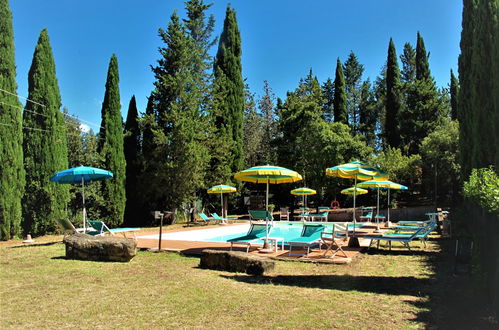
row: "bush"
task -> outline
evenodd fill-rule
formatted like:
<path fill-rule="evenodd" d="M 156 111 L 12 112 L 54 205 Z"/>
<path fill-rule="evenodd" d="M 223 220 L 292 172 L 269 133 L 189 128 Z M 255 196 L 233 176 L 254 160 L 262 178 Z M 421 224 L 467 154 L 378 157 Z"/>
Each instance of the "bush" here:
<path fill-rule="evenodd" d="M 469 181 L 464 183 L 464 193 L 465 197 L 473 200 L 488 212 L 499 216 L 499 177 L 492 167 L 489 168 L 473 169 Z"/>

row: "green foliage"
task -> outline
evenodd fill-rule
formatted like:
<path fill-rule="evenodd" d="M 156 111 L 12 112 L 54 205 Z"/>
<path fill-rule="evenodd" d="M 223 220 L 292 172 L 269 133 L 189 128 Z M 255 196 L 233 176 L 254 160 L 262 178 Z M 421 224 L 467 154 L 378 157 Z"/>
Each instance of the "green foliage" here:
<path fill-rule="evenodd" d="M 24 220 L 23 225 L 25 232 L 34 235 L 40 235 L 55 230 L 55 224 L 54 219 L 65 217 L 67 213 L 67 203 L 69 199 L 68 185 L 54 183 L 49 180 L 55 173 L 68 168 L 66 131 L 62 113 L 59 111 L 61 104 L 61 99 L 55 71 L 55 65 L 47 31 L 43 29 L 40 34 L 33 58 L 28 77 L 28 98 L 35 102 L 27 102 L 23 116 L 24 126 L 34 128 L 25 131 L 23 147 L 24 153 L 24 164 L 26 172 L 26 188 L 23 200 L 23 214 Z"/>
<path fill-rule="evenodd" d="M 258 101 L 258 107 L 263 120 L 263 132 L 260 164 L 274 164 L 276 160 L 276 149 L 274 141 L 278 134 L 278 130 L 276 120 L 277 115 L 274 104 L 275 100 L 275 96 L 267 81 L 264 81 L 263 90 L 264 94 Z"/>
<path fill-rule="evenodd" d="M 359 111 L 359 126 L 358 130 L 361 135 L 365 138 L 366 144 L 374 149 L 376 146 L 376 130 L 380 115 L 379 111 L 379 107 L 377 107 L 374 91 L 372 89 L 369 80 L 362 83 L 360 92 Z"/>
<path fill-rule="evenodd" d="M 334 122 L 340 122 L 348 125 L 348 115 L 346 95 L 345 86 L 345 80 L 343 71 L 343 67 L 339 58 L 337 58 L 337 62 L 336 67 L 334 85 L 334 98 L 333 102 L 334 106 Z"/>
<path fill-rule="evenodd" d="M 228 149 L 230 157 L 223 160 L 229 162 L 230 173 L 225 173 L 223 177 L 229 177 L 234 173 L 242 170 L 244 165 L 243 142 L 244 100 L 244 84 L 242 76 L 242 69 L 241 58 L 242 52 L 240 35 L 235 10 L 227 6 L 226 15 L 224 22 L 224 27 L 221 35 L 217 53 L 214 64 L 214 68 L 215 84 L 214 88 L 215 98 L 214 111 L 215 123 L 218 133 L 218 138 L 225 142 L 226 146 L 220 149 Z"/>
<path fill-rule="evenodd" d="M 458 149 L 459 143 L 459 124 L 449 118 L 445 118 L 435 130 L 422 140 L 420 150 L 423 163 L 423 179 L 425 186 L 425 190 L 434 193 L 434 176 L 436 170 L 437 176 L 438 196 L 440 202 L 445 202 L 450 203 L 457 197 L 460 178 L 459 151 Z"/>
<path fill-rule="evenodd" d="M 151 163 L 147 164 L 143 175 L 149 178 L 151 185 L 146 197 L 150 197 L 149 205 L 153 205 L 160 210 L 173 210 L 181 208 L 183 204 L 191 204 L 195 202 L 197 189 L 205 186 L 205 175 L 209 157 L 206 141 L 208 137 L 208 121 L 203 111 L 202 106 L 203 89 L 199 87 L 199 80 L 194 74 L 194 69 L 200 66 L 201 57 L 190 51 L 195 43 L 195 39 L 187 33 L 176 12 L 174 12 L 169 23 L 167 30 L 159 29 L 160 36 L 165 45 L 160 51 L 162 57 L 158 61 L 158 65 L 152 68 L 156 78 L 151 105 L 154 110 L 154 116 L 148 115 L 147 122 L 152 132 L 154 145 L 153 154 L 149 159 Z"/>
<path fill-rule="evenodd" d="M 401 142 L 399 122 L 402 109 L 401 88 L 400 75 L 396 52 L 394 44 L 392 39 L 390 39 L 388 51 L 386 78 L 386 86 L 385 117 L 383 133 L 385 140 L 385 144 L 393 148 L 398 148 Z"/>
<path fill-rule="evenodd" d="M 374 163 L 390 174 L 389 180 L 398 183 L 408 186 L 412 191 L 420 184 L 421 172 L 421 157 L 418 155 L 405 156 L 400 149 L 388 147 L 388 148 L 375 157 Z"/>
<path fill-rule="evenodd" d="M 23 164 L 23 156 L 22 147 L 23 139 L 21 105 L 17 97 L 13 95 L 17 93 L 16 72 L 14 48 L 14 41 L 11 12 L 9 8 L 8 0 L 0 0 L 0 89 L 4 90 L 0 92 L 0 206 L 0 240 L 7 240 L 20 235 L 22 214 L 21 199 L 24 193 L 25 175 Z"/>
<path fill-rule="evenodd" d="M 489 167 L 489 168 L 473 169 L 468 181 L 464 182 L 464 196 L 477 202 L 481 207 L 489 212 L 499 216 L 499 176 L 495 171 L 493 167 Z"/>
<path fill-rule="evenodd" d="M 416 55 L 414 49 L 410 43 L 406 42 L 404 45 L 403 53 L 399 56 L 402 63 L 401 77 L 402 83 L 409 83 L 413 82 L 416 78 Z"/>
<path fill-rule="evenodd" d="M 118 64 L 117 57 L 113 54 L 110 60 L 107 76 L 105 93 L 101 113 L 102 118 L 98 149 L 104 160 L 103 164 L 105 169 L 111 171 L 114 175 L 112 179 L 102 181 L 102 195 L 105 201 L 101 212 L 102 220 L 111 226 L 116 227 L 123 223 L 124 210 L 126 201 L 125 188 L 126 164 L 124 155 L 123 132 L 123 124 L 120 109 L 119 81 Z"/>
<path fill-rule="evenodd" d="M 480 2 L 465 0 L 463 10 L 463 28 L 461 36 L 461 54 L 459 60 L 459 72 L 460 86 L 458 116 L 461 126 L 461 148 L 463 177 L 467 177 L 470 173 L 472 168 L 479 168 L 491 165 L 499 166 L 499 144 L 490 142 L 499 140 L 499 112 L 497 111 L 499 102 L 499 66 L 498 62 L 499 44 L 497 37 L 499 29 L 498 6 L 497 0 L 488 0 Z"/>
<path fill-rule="evenodd" d="M 262 115 L 256 111 L 256 107 L 253 95 L 249 92 L 249 86 L 245 88 L 246 102 L 244 117 L 244 145 L 245 163 L 245 167 L 249 168 L 261 163 L 261 153 L 263 150 L 264 124 L 264 120 Z"/>
<path fill-rule="evenodd" d="M 415 55 L 416 77 L 417 80 L 422 80 L 430 78 L 430 72 L 428 59 L 428 55 L 425 48 L 424 41 L 419 32 L 417 32 L 416 57 Z"/>
<path fill-rule="evenodd" d="M 359 63 L 356 55 L 352 52 L 350 52 L 349 56 L 344 65 L 345 86 L 347 105 L 347 110 L 349 119 L 349 123 L 353 133 L 358 134 L 360 122 L 360 111 L 361 89 L 361 80 L 364 69 L 363 65 Z"/>
<path fill-rule="evenodd" d="M 334 84 L 332 80 L 328 77 L 326 81 L 322 86 L 322 91 L 324 100 L 323 111 L 324 112 L 323 117 L 326 122 L 332 122 L 334 117 Z"/>
<path fill-rule="evenodd" d="M 459 83 L 451 68 L 450 75 L 451 75 L 450 82 L 450 95 L 451 113 L 451 117 L 453 120 L 457 120 L 458 116 L 458 107 L 459 87 Z"/>
<path fill-rule="evenodd" d="M 140 193 L 137 189 L 139 185 L 139 178 L 141 170 L 140 147 L 141 139 L 138 114 L 135 97 L 133 95 L 129 104 L 125 126 L 124 141 L 124 153 L 126 164 L 126 178 L 125 182 L 126 200 L 124 215 L 124 222 L 129 225 L 140 225 L 141 213 Z"/>

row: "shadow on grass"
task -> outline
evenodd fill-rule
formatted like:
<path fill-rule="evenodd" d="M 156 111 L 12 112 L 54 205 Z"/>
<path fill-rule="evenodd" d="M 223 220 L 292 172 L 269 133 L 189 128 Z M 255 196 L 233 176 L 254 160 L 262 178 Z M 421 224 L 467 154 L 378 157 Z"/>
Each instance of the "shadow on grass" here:
<path fill-rule="evenodd" d="M 31 243 L 23 245 L 18 245 L 10 247 L 10 248 L 14 249 L 21 248 L 29 248 L 45 246 L 49 246 L 57 244 L 62 244 L 62 241 L 55 241 L 55 242 L 37 243 Z"/>
<path fill-rule="evenodd" d="M 356 291 L 385 294 L 394 295 L 426 295 L 429 287 L 433 285 L 433 280 L 424 278 L 404 277 L 359 276 L 343 275 L 313 275 L 265 276 L 260 276 L 256 277 L 236 275 L 232 276 L 224 275 L 220 275 L 225 278 L 247 283 L 281 285 L 294 286 L 308 288 L 314 288 L 345 291 Z"/>

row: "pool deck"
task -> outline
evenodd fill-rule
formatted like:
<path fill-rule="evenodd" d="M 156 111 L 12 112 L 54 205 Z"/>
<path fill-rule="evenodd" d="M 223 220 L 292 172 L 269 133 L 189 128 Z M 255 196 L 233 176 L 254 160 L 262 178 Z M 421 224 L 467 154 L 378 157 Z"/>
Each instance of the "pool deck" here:
<path fill-rule="evenodd" d="M 309 256 L 303 256 L 289 255 L 289 250 L 284 250 L 278 249 L 277 252 L 263 252 L 256 248 L 252 248 L 249 253 L 256 255 L 265 256 L 271 258 L 283 260 L 291 260 L 309 262 L 326 263 L 341 264 L 350 263 L 361 251 L 369 246 L 369 240 L 358 238 L 360 247 L 352 247 L 344 246 L 343 249 L 346 253 L 348 257 L 341 255 L 331 258 L 331 251 L 325 256 L 323 256 L 325 250 L 311 249 Z M 231 244 L 223 242 L 208 242 L 175 240 L 165 240 L 163 239 L 161 243 L 161 250 L 178 252 L 186 255 L 199 256 L 204 249 L 229 250 Z M 150 232 L 148 233 L 141 233 L 137 239 L 137 248 L 147 250 L 158 250 L 158 239 L 142 238 L 140 236 L 153 235 L 158 235 L 158 232 Z M 190 227 L 173 230 L 163 230 L 163 233 L 168 233 L 201 229 L 208 228 L 215 228 L 220 225 L 208 225 L 210 226 Z M 373 233 L 375 229 L 375 225 L 371 225 L 355 230 L 362 235 Z M 246 251 L 246 247 L 240 246 L 234 246 L 234 251 Z M 294 248 L 293 253 L 301 251 L 298 249 Z"/>

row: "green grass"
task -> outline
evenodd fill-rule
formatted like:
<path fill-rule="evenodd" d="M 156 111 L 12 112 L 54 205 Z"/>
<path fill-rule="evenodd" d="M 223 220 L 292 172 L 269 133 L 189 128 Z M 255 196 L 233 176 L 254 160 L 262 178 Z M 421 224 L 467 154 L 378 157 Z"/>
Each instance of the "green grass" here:
<path fill-rule="evenodd" d="M 226 329 L 245 328 L 370 328 L 410 329 L 414 328 L 441 327 L 448 328 L 452 320 L 463 326 L 452 314 L 456 311 L 448 300 L 451 286 L 457 284 L 462 286 L 467 282 L 449 275 L 449 254 L 440 251 L 440 244 L 432 241 L 428 250 L 408 253 L 401 249 L 390 252 L 385 250 L 361 255 L 348 265 L 329 265 L 294 262 L 278 262 L 274 272 L 261 277 L 198 268 L 199 259 L 172 253 L 139 252 L 130 263 L 90 262 L 65 259 L 64 245 L 60 243 L 19 247 L 19 242 L 0 243 L 0 328 L 11 328 L 222 328 Z M 471 322 L 487 325 L 495 321 L 472 318 Z M 54 241 L 54 236 L 36 242 Z"/>

